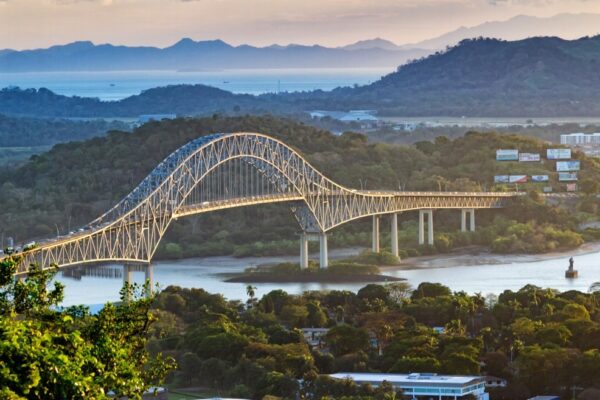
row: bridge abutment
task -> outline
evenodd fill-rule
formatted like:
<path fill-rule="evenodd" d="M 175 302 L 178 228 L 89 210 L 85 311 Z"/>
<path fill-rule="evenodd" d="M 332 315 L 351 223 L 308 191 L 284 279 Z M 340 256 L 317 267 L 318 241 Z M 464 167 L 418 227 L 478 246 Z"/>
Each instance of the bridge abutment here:
<path fill-rule="evenodd" d="M 461 231 L 466 232 L 467 230 L 467 214 L 469 214 L 469 231 L 474 232 L 475 230 L 475 210 L 473 209 L 462 209 L 461 212 Z"/>
<path fill-rule="evenodd" d="M 398 232 L 398 214 L 394 212 L 391 216 L 391 251 L 393 255 L 399 258 Z"/>
<path fill-rule="evenodd" d="M 433 210 L 429 209 L 430 210 L 419 210 L 419 245 L 425 245 L 425 215 L 427 215 L 427 224 L 428 244 L 433 246 L 434 242 L 433 219 Z"/>
<path fill-rule="evenodd" d="M 380 219 L 379 215 L 374 215 L 372 218 L 372 252 L 377 253 L 381 252 L 380 251 L 380 238 L 379 233 Z"/>

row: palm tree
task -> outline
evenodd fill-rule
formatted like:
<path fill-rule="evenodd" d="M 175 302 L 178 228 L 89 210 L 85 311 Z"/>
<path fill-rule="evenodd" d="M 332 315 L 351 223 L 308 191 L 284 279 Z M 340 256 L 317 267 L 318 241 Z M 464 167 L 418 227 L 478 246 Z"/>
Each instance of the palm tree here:
<path fill-rule="evenodd" d="M 247 304 L 253 304 L 255 301 L 255 291 L 257 288 L 251 285 L 248 285 L 246 289 L 247 294 L 249 298 L 247 302 Z"/>
<path fill-rule="evenodd" d="M 591 293 L 600 292 L 600 282 L 595 282 L 590 286 L 589 291 Z"/>

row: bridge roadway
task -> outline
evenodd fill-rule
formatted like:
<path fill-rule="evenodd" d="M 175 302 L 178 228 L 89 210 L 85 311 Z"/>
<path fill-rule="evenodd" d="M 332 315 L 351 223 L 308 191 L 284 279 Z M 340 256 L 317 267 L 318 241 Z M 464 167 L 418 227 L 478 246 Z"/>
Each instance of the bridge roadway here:
<path fill-rule="evenodd" d="M 392 215 L 392 252 L 398 256 L 397 213 L 414 210 L 419 210 L 419 243 L 425 244 L 425 220 L 427 220 L 427 243 L 433 244 L 433 209 L 462 209 L 461 230 L 475 230 L 474 209 L 504 208 L 508 201 L 522 193 L 468 192 L 415 192 L 371 191 L 351 189 L 339 185 L 325 177 L 295 150 L 276 139 L 257 133 L 234 133 L 203 136 L 181 147 L 166 158 L 127 196 L 106 213 L 74 234 L 44 241 L 23 253 L 16 275 L 26 274 L 30 265 L 35 263 L 45 269 L 55 265 L 59 267 L 108 262 L 149 265 L 156 250 L 171 221 L 191 215 L 238 207 L 287 202 L 302 230 L 300 237 L 300 264 L 305 269 L 308 265 L 308 240 L 318 238 L 320 245 L 320 266 L 327 267 L 327 232 L 344 223 L 369 216 L 373 218 L 373 251 L 379 251 L 379 220 L 382 215 Z"/>

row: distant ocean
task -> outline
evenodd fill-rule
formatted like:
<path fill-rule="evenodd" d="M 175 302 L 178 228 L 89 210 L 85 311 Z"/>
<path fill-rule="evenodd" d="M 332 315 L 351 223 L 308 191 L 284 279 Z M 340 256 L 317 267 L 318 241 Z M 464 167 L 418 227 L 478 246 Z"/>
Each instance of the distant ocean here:
<path fill-rule="evenodd" d="M 185 72 L 173 71 L 57 72 L 0 73 L 0 88 L 11 86 L 18 86 L 22 88 L 46 88 L 60 94 L 70 96 L 92 97 L 104 100 L 117 100 L 137 94 L 146 89 L 174 84 L 205 84 L 236 93 L 259 94 L 268 93 L 318 90 L 329 90 L 342 86 L 364 85 L 374 82 L 384 75 L 390 73 L 393 69 L 370 68 L 320 69 L 241 69 Z"/>

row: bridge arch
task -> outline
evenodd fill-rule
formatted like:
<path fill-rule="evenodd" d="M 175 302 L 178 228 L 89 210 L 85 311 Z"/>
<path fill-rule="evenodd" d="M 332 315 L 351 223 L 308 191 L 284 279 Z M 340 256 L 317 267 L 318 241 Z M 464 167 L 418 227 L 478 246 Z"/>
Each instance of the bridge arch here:
<path fill-rule="evenodd" d="M 263 134 L 243 132 L 203 136 L 188 143 L 169 155 L 129 194 L 104 214 L 76 234 L 42 243 L 35 249 L 25 252 L 18 273 L 25 273 L 30 263 L 37 263 L 46 268 L 53 264 L 60 266 L 109 261 L 136 262 L 150 262 L 172 220 L 189 215 L 235 207 L 278 202 L 290 202 L 292 210 L 303 231 L 311 233 L 323 233 L 341 224 L 359 218 L 416 209 L 457 208 L 489 208 L 502 207 L 506 199 L 515 195 L 507 193 L 394 192 L 386 191 L 361 191 L 344 187 L 327 178 L 315 168 L 298 152 L 281 141 Z M 268 179 L 271 190 L 257 194 L 251 185 L 241 185 L 247 189 L 233 192 L 221 191 L 218 197 L 210 189 L 194 198 L 194 191 L 206 183 L 208 177 L 223 166 L 237 162 L 247 166 Z M 232 174 L 223 173 L 221 177 L 232 179 Z"/>

